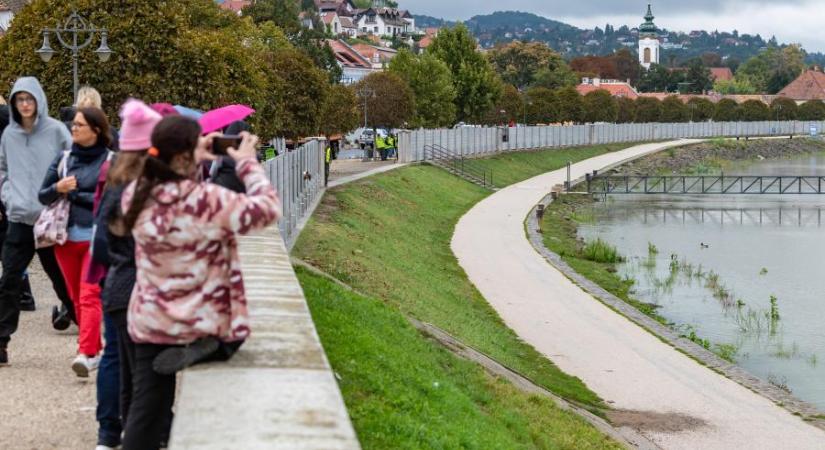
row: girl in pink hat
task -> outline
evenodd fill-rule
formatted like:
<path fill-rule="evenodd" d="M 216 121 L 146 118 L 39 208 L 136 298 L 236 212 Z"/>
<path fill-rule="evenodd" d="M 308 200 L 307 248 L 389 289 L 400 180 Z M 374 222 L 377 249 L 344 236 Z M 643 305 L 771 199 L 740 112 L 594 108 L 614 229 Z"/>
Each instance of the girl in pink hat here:
<path fill-rule="evenodd" d="M 123 224 L 120 200 L 125 187 L 141 174 L 151 143 L 150 137 L 156 125 L 163 118 L 160 114 L 139 100 L 131 99 L 124 104 L 121 111 L 122 126 L 120 140 L 120 152 L 105 176 L 105 186 L 97 209 L 94 253 L 92 258 L 105 269 L 100 279 L 105 280 L 101 296 L 103 307 L 107 346 L 98 374 L 98 418 L 100 425 L 97 450 L 104 450 L 118 447 L 121 442 L 121 433 L 125 425 L 132 395 L 132 376 L 134 365 L 134 345 L 127 331 L 127 310 L 136 275 L 134 240 Z M 100 410 L 114 410 L 121 419 L 115 424 L 102 420 Z M 166 434 L 171 423 L 171 410 L 166 421 Z"/>

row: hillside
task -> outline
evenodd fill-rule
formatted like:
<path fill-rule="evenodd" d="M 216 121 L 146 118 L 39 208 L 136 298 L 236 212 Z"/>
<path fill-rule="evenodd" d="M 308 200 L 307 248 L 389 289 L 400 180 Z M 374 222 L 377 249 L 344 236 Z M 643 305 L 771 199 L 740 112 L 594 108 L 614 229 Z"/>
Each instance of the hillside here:
<path fill-rule="evenodd" d="M 491 14 L 475 16 L 464 22 L 475 35 L 483 47 L 490 48 L 497 44 L 515 40 L 538 41 L 544 42 L 568 58 L 589 55 L 605 55 L 626 47 L 636 51 L 639 24 L 619 25 L 608 24 L 592 29 L 583 29 L 530 13 L 514 11 L 499 11 Z M 661 33 L 663 44 L 662 60 L 666 65 L 672 61 L 676 64 L 705 53 L 717 53 L 735 66 L 753 56 L 771 44 L 781 45 L 773 38 L 767 40 L 760 35 L 739 34 L 736 30 L 729 32 L 694 30 L 688 33 L 663 29 Z M 417 22 L 432 26 L 450 26 L 452 23 L 426 16 L 416 16 Z M 821 53 L 810 53 L 807 59 L 807 63 L 825 65 L 825 56 Z"/>

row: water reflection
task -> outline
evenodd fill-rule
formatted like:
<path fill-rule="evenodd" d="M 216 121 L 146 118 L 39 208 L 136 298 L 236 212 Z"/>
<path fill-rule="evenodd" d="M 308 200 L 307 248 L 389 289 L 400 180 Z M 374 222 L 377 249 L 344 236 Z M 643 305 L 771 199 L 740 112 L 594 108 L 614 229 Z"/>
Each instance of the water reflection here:
<path fill-rule="evenodd" d="M 677 325 L 685 335 L 691 334 L 735 351 L 737 362 L 754 374 L 793 391 L 795 395 L 825 409 L 825 280 L 823 218 L 825 196 L 626 196 L 614 196 L 577 215 L 591 222 L 580 227 L 579 234 L 587 240 L 599 237 L 613 244 L 628 260 L 619 267 L 619 277 L 635 280 L 633 297 L 659 306 L 659 313 Z M 751 163 L 737 172 L 744 173 L 792 172 L 804 167 L 806 173 L 815 172 L 812 161 L 816 162 L 818 173 L 825 173 L 825 158 L 808 156 L 789 160 Z"/>

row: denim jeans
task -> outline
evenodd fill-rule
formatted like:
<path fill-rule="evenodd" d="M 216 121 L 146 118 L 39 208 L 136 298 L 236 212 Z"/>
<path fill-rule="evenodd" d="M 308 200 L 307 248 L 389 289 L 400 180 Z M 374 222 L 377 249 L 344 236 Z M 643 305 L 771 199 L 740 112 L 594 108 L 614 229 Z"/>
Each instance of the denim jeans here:
<path fill-rule="evenodd" d="M 108 314 L 104 314 L 104 327 L 105 345 L 97 375 L 97 403 L 96 418 L 99 424 L 98 439 L 98 445 L 103 445 L 116 448 L 121 442 L 121 434 L 123 427 L 121 422 L 120 407 L 120 397 L 121 383 L 117 331 L 112 317 Z"/>

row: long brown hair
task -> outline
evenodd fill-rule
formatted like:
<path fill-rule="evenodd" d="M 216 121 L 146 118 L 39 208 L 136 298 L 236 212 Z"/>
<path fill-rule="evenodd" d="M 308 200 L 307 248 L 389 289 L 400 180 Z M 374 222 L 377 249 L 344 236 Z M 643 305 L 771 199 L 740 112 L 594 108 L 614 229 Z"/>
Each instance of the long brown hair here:
<path fill-rule="evenodd" d="M 94 107 L 85 107 L 77 110 L 76 114 L 82 114 L 90 127 L 97 135 L 97 144 L 108 148 L 111 145 L 112 139 L 109 122 L 105 113 L 101 109 Z"/>
<path fill-rule="evenodd" d="M 147 155 L 147 151 L 130 151 L 126 152 L 119 152 L 107 174 L 106 189 L 118 189 L 137 179 L 142 173 Z M 108 228 L 110 232 L 117 236 L 126 236 L 128 231 L 124 223 L 124 218 L 119 207 L 114 209 L 112 214 L 108 219 Z"/>
<path fill-rule="evenodd" d="M 145 161 L 142 173 L 138 179 L 131 205 L 129 209 L 124 216 L 124 223 L 127 230 L 131 230 L 134 226 L 147 201 L 151 197 L 151 193 L 154 188 L 162 183 L 186 179 L 186 177 L 175 171 L 171 165 L 173 160 L 180 155 L 185 155 L 194 160 L 193 153 L 197 145 L 201 130 L 200 125 L 194 120 L 181 116 L 167 116 L 155 126 L 151 138 L 152 145 L 157 151 L 156 156 L 149 156 Z"/>

